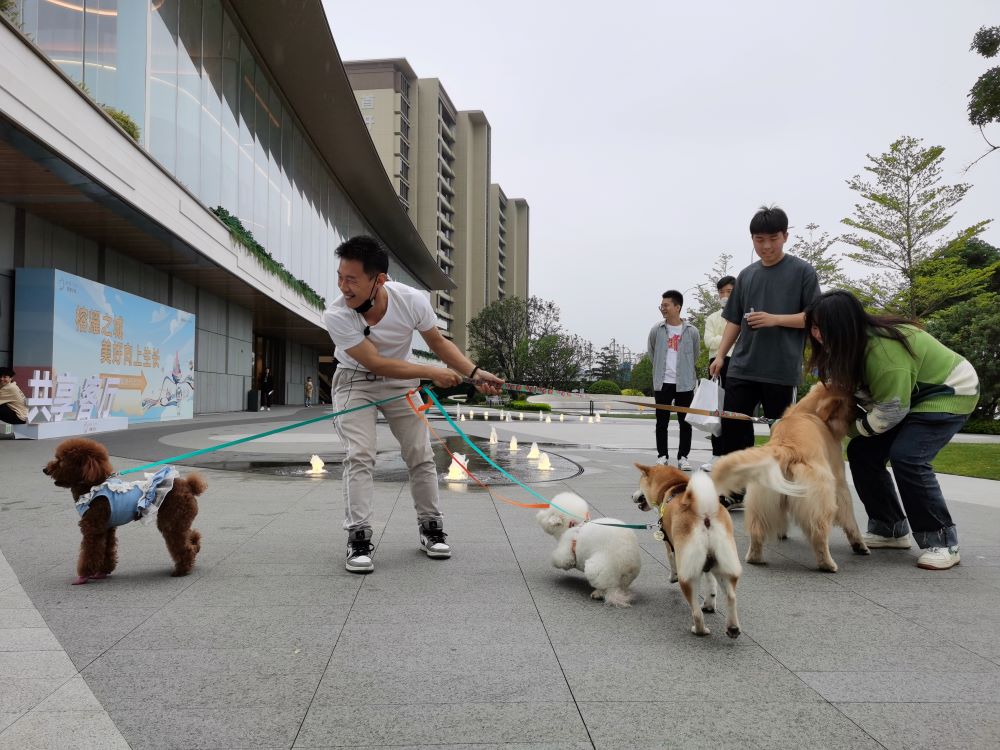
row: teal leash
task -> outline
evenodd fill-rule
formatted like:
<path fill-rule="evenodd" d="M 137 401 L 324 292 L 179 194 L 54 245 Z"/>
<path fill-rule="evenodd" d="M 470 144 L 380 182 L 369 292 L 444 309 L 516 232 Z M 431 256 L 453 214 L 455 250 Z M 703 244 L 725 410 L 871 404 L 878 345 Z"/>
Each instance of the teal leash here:
<path fill-rule="evenodd" d="M 375 407 L 406 397 L 408 392 L 399 395 L 354 407 L 330 414 L 302 421 L 210 447 L 198 450 L 117 472 L 118 476 L 137 472 L 205 454 L 265 437 L 294 429 L 307 425 L 331 419 L 346 414 L 368 408 Z"/>
<path fill-rule="evenodd" d="M 449 424 L 470 448 L 474 451 L 492 467 L 497 470 L 504 476 L 536 498 L 558 510 L 569 517 L 583 521 L 587 520 L 580 517 L 558 506 L 507 472 L 488 457 L 452 419 L 430 388 L 424 386 L 423 390 L 441 413 Z M 611 527 L 646 530 L 654 527 L 650 524 L 609 524 L 602 524 Z"/>

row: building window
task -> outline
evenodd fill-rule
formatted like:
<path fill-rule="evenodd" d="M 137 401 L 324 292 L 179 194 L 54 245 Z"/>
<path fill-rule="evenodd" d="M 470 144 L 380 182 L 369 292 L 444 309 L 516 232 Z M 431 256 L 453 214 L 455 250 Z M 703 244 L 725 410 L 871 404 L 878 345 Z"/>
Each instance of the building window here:
<path fill-rule="evenodd" d="M 404 201 L 409 202 L 409 186 L 405 183 L 401 181 L 399 188 L 399 192 L 400 198 Z"/>
<path fill-rule="evenodd" d="M 400 153 L 403 158 L 408 160 L 410 152 L 409 144 L 405 142 L 401 141 L 400 144 Z"/>
<path fill-rule="evenodd" d="M 401 119 L 400 124 L 400 131 L 403 137 L 408 140 L 410 133 L 410 126 L 405 120 Z"/>
<path fill-rule="evenodd" d="M 367 96 L 362 96 L 360 99 L 360 109 L 372 109 L 374 106 L 374 97 L 369 95 Z"/>

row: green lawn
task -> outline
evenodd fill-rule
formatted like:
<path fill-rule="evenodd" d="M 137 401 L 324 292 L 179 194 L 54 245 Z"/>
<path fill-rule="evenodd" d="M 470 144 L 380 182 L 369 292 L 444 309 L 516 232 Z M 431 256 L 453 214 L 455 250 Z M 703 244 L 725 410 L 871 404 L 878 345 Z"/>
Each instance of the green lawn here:
<path fill-rule="evenodd" d="M 949 443 L 938 455 L 933 464 L 935 471 L 939 473 L 965 476 L 995 480 L 1000 480 L 1000 443 Z M 755 436 L 756 445 L 764 445 L 768 440 L 768 436 Z"/>

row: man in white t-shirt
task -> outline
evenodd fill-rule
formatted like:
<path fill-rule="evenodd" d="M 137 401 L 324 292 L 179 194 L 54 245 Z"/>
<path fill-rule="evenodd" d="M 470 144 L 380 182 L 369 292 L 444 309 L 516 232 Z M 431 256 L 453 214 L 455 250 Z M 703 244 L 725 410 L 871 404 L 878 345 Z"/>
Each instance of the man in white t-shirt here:
<path fill-rule="evenodd" d="M 468 376 L 482 393 L 497 394 L 504 381 L 478 367 L 439 332 L 435 314 L 426 295 L 410 286 L 388 280 L 389 257 L 385 249 L 373 238 L 359 235 L 343 243 L 335 252 L 339 260 L 338 284 L 341 294 L 324 313 L 323 320 L 335 346 L 338 365 L 331 384 L 334 412 L 377 402 L 416 387 L 423 378 L 442 388 L 457 386 Z M 344 464 L 345 529 L 349 533 L 345 567 L 349 572 L 366 573 L 374 571 L 371 521 L 374 490 L 373 472 L 376 453 L 376 408 L 366 408 L 336 417 L 334 423 L 347 452 Z M 430 558 L 447 558 L 451 555 L 439 509 L 438 480 L 427 428 L 404 399 L 378 406 L 400 446 L 409 471 L 411 491 L 419 525 L 420 546 Z M 418 331 L 428 347 L 451 369 L 409 362 L 413 332 Z M 412 400 L 421 403 L 417 393 Z"/>
<path fill-rule="evenodd" d="M 650 329 L 647 349 L 653 368 L 653 381 L 654 397 L 657 404 L 688 407 L 692 402 L 697 381 L 695 366 L 700 347 L 700 335 L 694 326 L 681 318 L 683 295 L 677 290 L 669 290 L 663 293 L 659 309 L 663 319 Z M 668 431 L 671 411 L 656 409 L 656 433 L 657 463 L 669 464 Z M 687 423 L 683 412 L 677 412 L 680 433 L 676 465 L 683 470 L 692 471 L 689 459 L 692 439 L 692 426 Z"/>

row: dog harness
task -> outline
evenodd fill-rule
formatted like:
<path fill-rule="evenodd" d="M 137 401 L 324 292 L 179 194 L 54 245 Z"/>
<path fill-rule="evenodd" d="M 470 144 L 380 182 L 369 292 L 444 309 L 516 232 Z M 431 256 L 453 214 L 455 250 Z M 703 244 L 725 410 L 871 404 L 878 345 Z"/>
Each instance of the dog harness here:
<path fill-rule="evenodd" d="M 77 500 L 75 507 L 81 517 L 85 514 L 94 500 L 99 497 L 107 498 L 111 511 L 107 528 L 115 528 L 136 520 L 149 523 L 155 515 L 168 493 L 172 490 L 174 481 L 180 475 L 173 466 L 163 466 L 154 473 L 145 473 L 145 480 L 126 482 L 117 476 L 113 476 L 100 485 L 96 486 Z"/>

